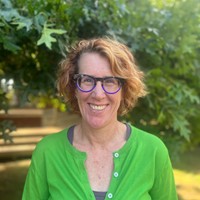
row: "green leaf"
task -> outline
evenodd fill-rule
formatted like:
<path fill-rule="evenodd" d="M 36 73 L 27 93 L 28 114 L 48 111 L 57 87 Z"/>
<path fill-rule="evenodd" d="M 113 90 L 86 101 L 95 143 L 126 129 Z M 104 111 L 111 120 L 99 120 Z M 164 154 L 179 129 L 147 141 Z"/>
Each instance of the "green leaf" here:
<path fill-rule="evenodd" d="M 54 25 L 52 24 L 46 24 L 45 22 L 44 27 L 42 33 L 42 35 L 40 39 L 38 40 L 37 45 L 45 44 L 50 50 L 51 48 L 52 42 L 56 42 L 56 39 L 51 35 L 54 34 L 63 34 L 67 32 L 61 29 L 56 29 L 48 28 Z"/>
<path fill-rule="evenodd" d="M 21 18 L 16 18 L 12 24 L 17 25 L 17 30 L 19 30 L 25 28 L 26 28 L 27 32 L 28 31 L 31 29 L 32 21 L 31 19 L 23 17 L 19 17 Z"/>
<path fill-rule="evenodd" d="M 21 46 L 20 48 L 17 44 L 15 44 L 13 40 L 12 42 L 12 38 L 8 36 L 6 36 L 2 38 L 3 40 L 3 45 L 4 49 L 11 51 L 11 52 L 16 53 L 20 50 L 21 50 Z"/>
<path fill-rule="evenodd" d="M 173 120 L 173 128 L 175 131 L 179 131 L 181 136 L 182 136 L 188 141 L 190 141 L 190 136 L 191 132 L 189 128 L 189 123 L 184 117 L 180 115 L 175 115 L 175 114 L 172 116 Z"/>

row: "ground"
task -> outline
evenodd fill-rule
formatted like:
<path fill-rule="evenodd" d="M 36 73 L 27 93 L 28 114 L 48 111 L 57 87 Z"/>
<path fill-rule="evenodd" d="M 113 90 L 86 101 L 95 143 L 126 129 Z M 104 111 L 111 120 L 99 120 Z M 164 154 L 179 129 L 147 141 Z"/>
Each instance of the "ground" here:
<path fill-rule="evenodd" d="M 191 151 L 186 153 L 180 157 L 180 161 L 178 163 L 174 164 L 174 169 L 175 179 L 179 196 L 179 200 L 200 200 L 200 147 L 193 150 Z"/>
<path fill-rule="evenodd" d="M 177 188 L 178 193 L 179 197 L 179 200 L 200 200 L 200 161 L 199 157 L 200 153 L 200 148 L 198 148 L 181 156 L 180 161 L 176 164 L 174 164 L 174 171 Z M 23 189 L 24 184 L 29 164 L 30 164 L 30 159 L 23 159 L 19 160 L 5 162 L 0 162 L 0 194 L 2 200 L 20 200 Z"/>

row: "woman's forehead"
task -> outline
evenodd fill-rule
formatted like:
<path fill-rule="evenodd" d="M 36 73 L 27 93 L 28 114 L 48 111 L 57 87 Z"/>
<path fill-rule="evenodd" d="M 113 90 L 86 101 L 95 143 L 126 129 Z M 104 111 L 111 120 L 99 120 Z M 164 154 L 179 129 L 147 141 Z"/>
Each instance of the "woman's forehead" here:
<path fill-rule="evenodd" d="M 91 73 L 88 75 L 94 75 L 98 74 L 102 75 L 102 73 L 107 76 L 113 75 L 111 69 L 109 61 L 104 57 L 97 53 L 84 53 L 80 58 L 78 64 L 79 69 L 79 73 L 83 73 L 86 74 Z"/>

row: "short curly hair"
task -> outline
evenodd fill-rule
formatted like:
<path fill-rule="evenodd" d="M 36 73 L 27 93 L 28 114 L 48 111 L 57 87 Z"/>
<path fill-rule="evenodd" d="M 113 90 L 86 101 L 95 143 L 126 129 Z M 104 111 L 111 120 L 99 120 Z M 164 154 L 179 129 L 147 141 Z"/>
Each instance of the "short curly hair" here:
<path fill-rule="evenodd" d="M 80 113 L 80 112 L 77 100 L 75 97 L 76 87 L 75 83 L 73 79 L 74 74 L 78 73 L 79 71 L 78 61 L 83 53 L 97 53 L 104 57 L 108 59 L 113 75 L 121 77 L 125 79 L 125 83 L 122 88 L 122 98 L 120 106 L 118 110 L 118 115 L 122 116 L 132 109 L 136 105 L 138 98 L 146 95 L 146 87 L 143 81 L 144 73 L 139 69 L 131 52 L 127 46 L 113 39 L 105 37 L 106 38 L 98 38 L 83 40 L 77 42 L 72 46 L 68 50 L 67 57 L 63 59 L 60 63 L 58 72 L 57 77 L 57 86 L 59 94 L 63 96 L 65 101 L 66 101 L 75 113 Z"/>

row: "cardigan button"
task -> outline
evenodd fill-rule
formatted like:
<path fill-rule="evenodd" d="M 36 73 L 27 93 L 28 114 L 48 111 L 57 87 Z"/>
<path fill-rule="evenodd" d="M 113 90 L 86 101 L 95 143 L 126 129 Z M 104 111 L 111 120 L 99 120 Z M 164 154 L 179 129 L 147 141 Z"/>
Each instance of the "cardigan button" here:
<path fill-rule="evenodd" d="M 118 177 L 119 176 L 118 172 L 114 172 L 114 177 Z"/>
<path fill-rule="evenodd" d="M 109 199 L 113 198 L 113 194 L 111 193 L 109 193 L 108 196 Z"/>
<path fill-rule="evenodd" d="M 114 155 L 115 158 L 118 158 L 119 157 L 119 153 L 116 152 Z"/>

